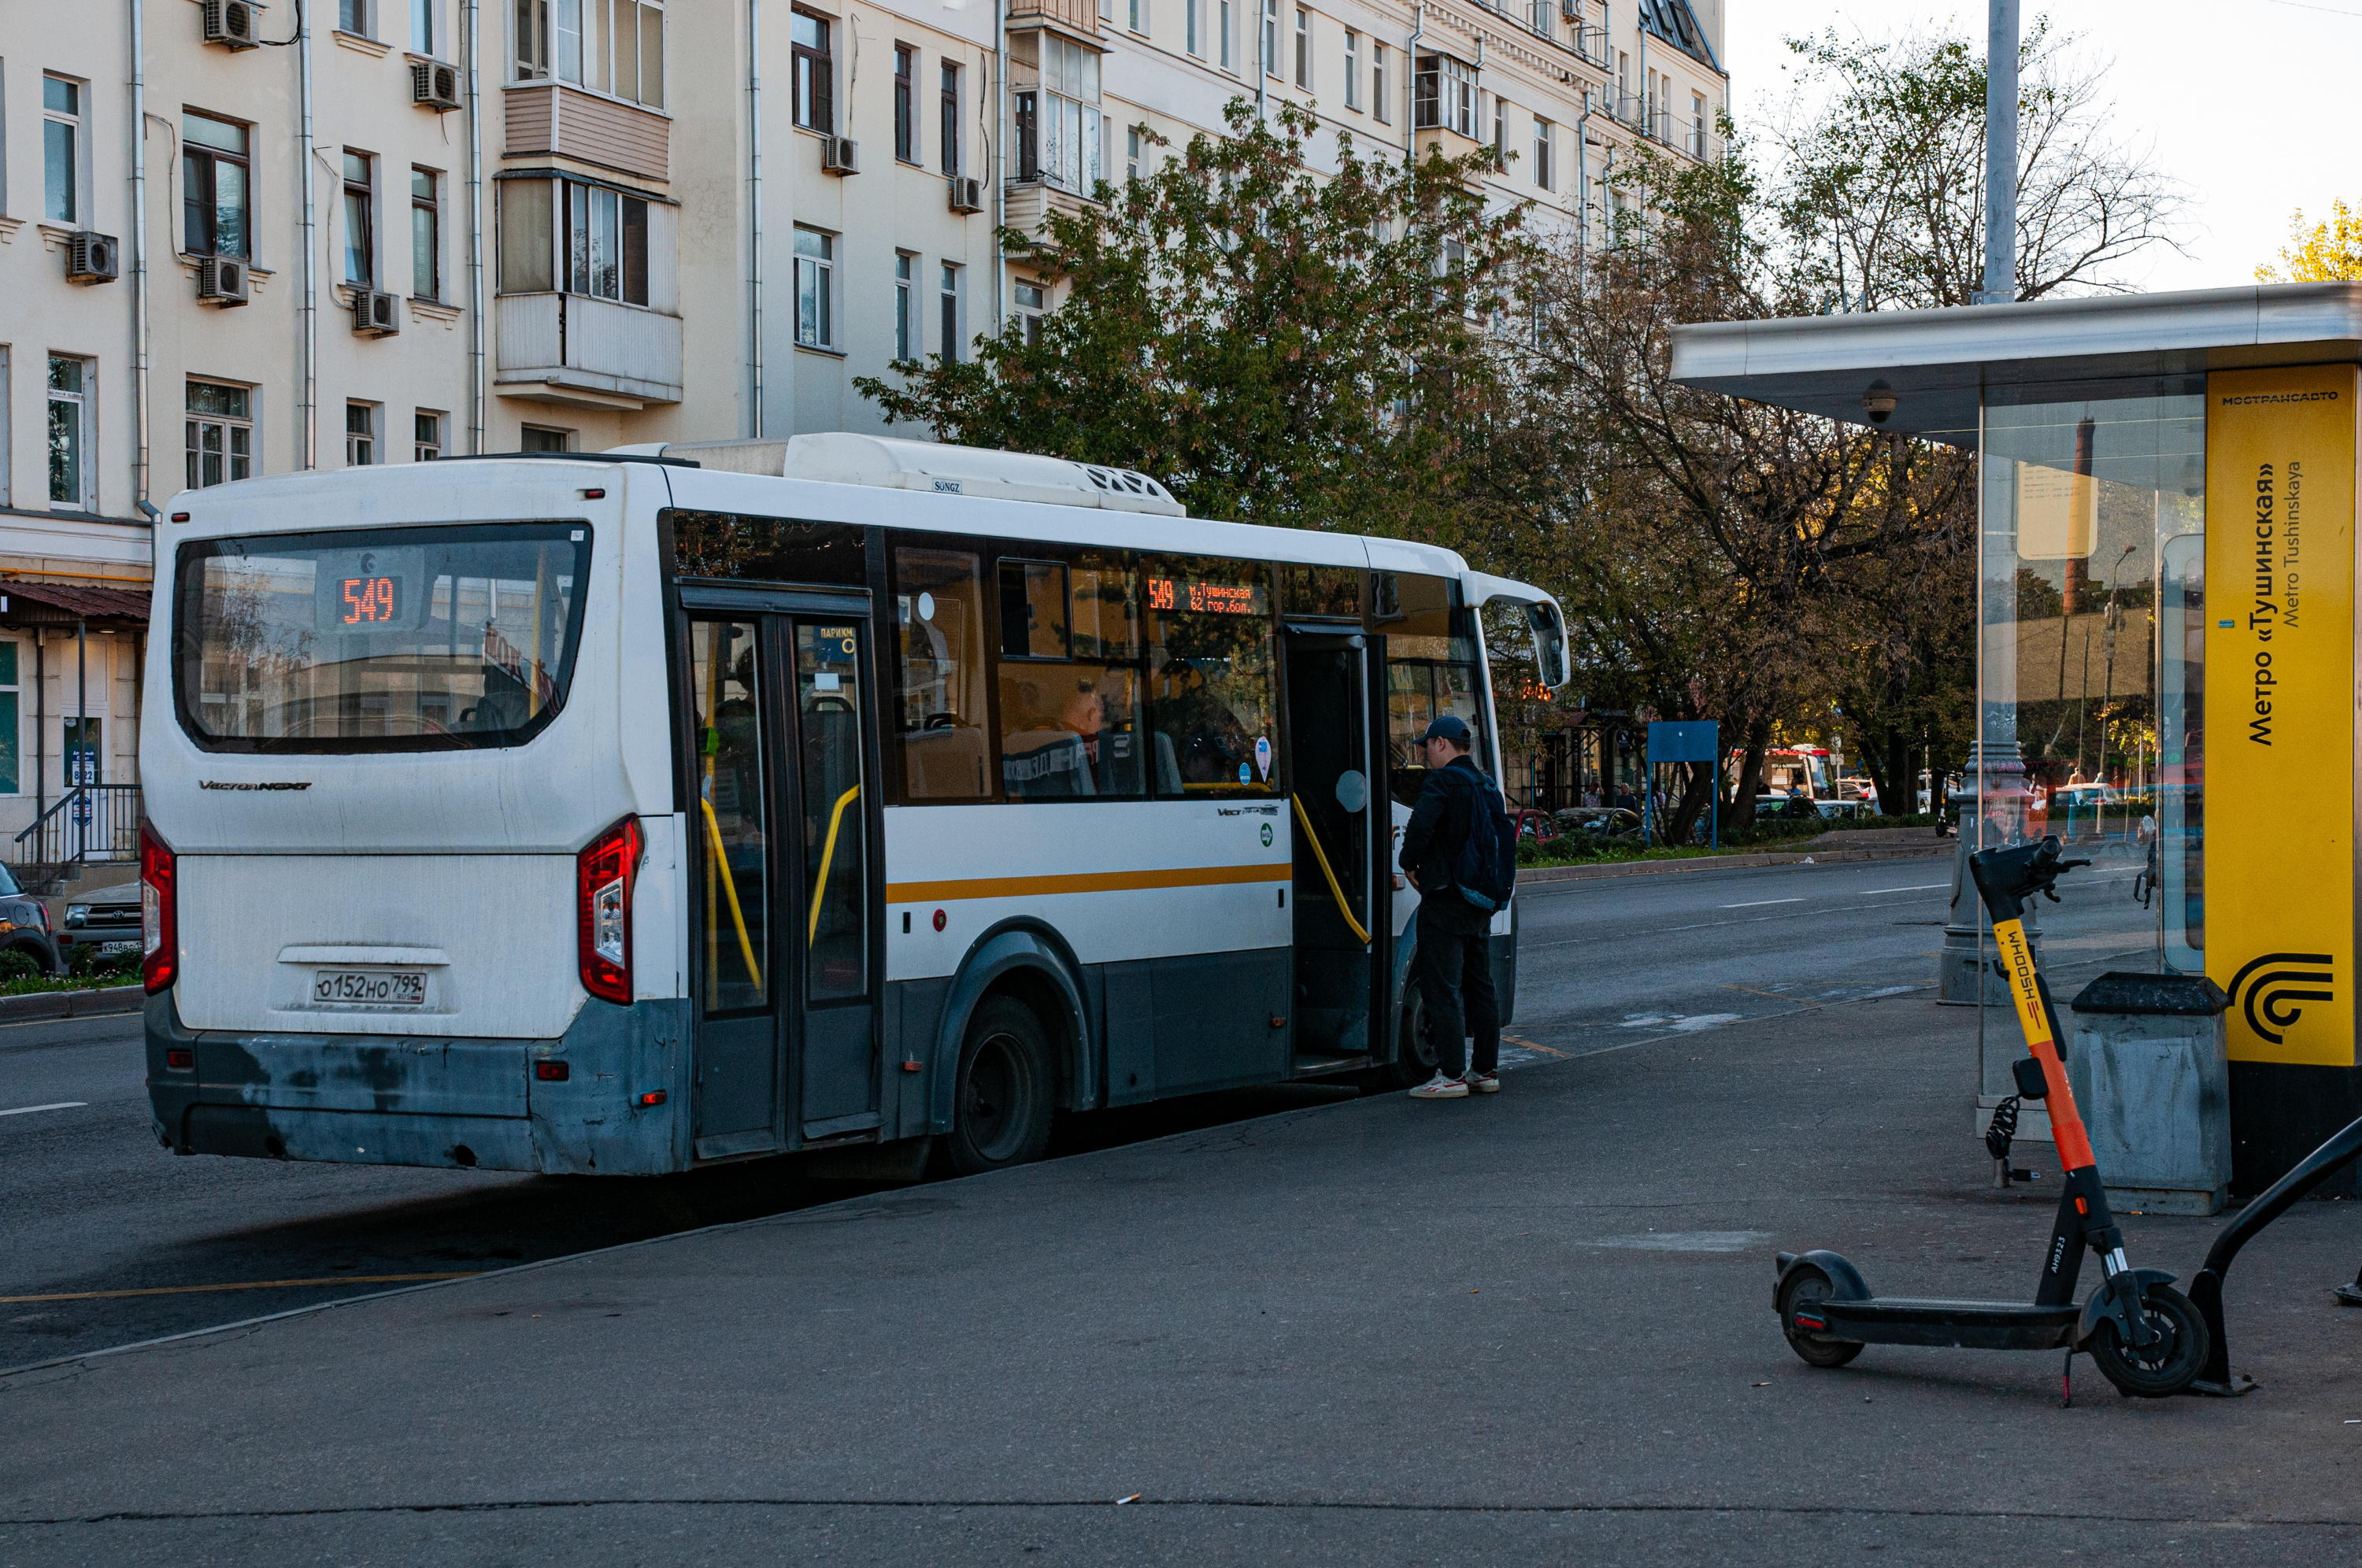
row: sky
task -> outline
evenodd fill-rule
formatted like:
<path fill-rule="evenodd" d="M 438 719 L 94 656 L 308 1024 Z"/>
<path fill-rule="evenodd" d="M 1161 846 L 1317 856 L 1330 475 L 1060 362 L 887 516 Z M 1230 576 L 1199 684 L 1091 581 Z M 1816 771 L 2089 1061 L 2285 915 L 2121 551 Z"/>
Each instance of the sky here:
<path fill-rule="evenodd" d="M 2081 56 L 2107 68 L 2103 95 L 2114 99 L 2114 130 L 2123 142 L 2150 149 L 2159 168 L 2181 182 L 2186 202 L 2182 255 L 2161 248 L 2126 280 L 2148 292 L 2252 283 L 2257 266 L 2277 261 L 2296 210 L 2324 218 L 2334 198 L 2362 206 L 2362 174 L 2347 115 L 2362 80 L 2362 0 L 2020 0 L 2024 25 L 2047 15 L 2055 31 L 2077 35 Z M 1898 5 L 1851 0 L 1726 0 L 1726 65 L 1731 75 L 1734 115 L 1742 129 L 1778 109 L 1794 89 L 1785 37 L 1836 28 L 1841 38 L 1890 39 L 1907 28 L 1942 28 L 1970 36 L 1982 54 L 1987 9 L 1975 0 Z"/>

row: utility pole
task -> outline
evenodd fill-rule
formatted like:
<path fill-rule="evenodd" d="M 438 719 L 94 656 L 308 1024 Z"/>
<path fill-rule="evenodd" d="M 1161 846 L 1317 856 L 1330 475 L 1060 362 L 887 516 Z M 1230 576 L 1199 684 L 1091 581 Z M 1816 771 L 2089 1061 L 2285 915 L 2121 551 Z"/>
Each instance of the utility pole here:
<path fill-rule="evenodd" d="M 2015 297 L 2014 241 L 2019 19 L 2019 0 L 1990 0 L 1986 104 L 1985 236 L 1983 285 L 1976 303 L 1986 304 L 2013 303 Z"/>

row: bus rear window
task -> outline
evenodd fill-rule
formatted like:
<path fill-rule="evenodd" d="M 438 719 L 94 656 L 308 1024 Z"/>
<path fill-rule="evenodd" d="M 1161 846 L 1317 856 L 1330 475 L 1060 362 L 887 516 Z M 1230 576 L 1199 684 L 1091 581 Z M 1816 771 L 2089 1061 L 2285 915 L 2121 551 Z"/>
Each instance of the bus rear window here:
<path fill-rule="evenodd" d="M 580 633 L 591 533 L 587 524 L 535 523 L 265 536 L 191 543 L 180 550 L 175 603 L 175 689 L 183 728 L 204 749 L 225 752 L 390 752 L 514 745 L 531 738 L 563 708 Z"/>

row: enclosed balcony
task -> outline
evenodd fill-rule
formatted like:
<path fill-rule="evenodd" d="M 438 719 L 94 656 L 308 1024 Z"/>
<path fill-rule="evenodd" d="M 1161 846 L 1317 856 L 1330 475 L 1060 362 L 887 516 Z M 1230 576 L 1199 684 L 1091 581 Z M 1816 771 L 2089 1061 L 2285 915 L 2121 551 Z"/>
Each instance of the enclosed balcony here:
<path fill-rule="evenodd" d="M 549 293 L 503 295 L 496 300 L 496 392 L 502 396 L 521 396 L 591 407 L 633 410 L 653 403 L 679 402 L 683 394 L 683 323 L 678 316 L 584 295 Z"/>

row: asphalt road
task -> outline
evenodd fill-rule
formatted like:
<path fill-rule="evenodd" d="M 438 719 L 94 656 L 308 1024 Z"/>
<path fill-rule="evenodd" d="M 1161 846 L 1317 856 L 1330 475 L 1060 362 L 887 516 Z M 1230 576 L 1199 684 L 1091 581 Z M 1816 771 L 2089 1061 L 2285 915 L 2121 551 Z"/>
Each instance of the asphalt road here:
<path fill-rule="evenodd" d="M 759 1162 L 634 1183 L 458 1171 L 174 1157 L 150 1135 L 137 1018 L 126 1018 L 0 1025 L 0 1367 L 16 1366 L 392 1286 L 408 1276 L 473 1272 L 833 1201 L 861 1188 L 803 1177 L 789 1162 Z M 1523 893 L 1518 1018 L 1507 1065 L 1581 1055 L 1788 1013 L 1807 1032 L 1819 1007 L 1932 985 L 1951 867 L 1945 859 L 1756 869 L 1530 886 Z M 1336 1088 L 1282 1085 L 1076 1119 L 1062 1128 L 1053 1154 L 1085 1152 L 1351 1097 Z"/>

